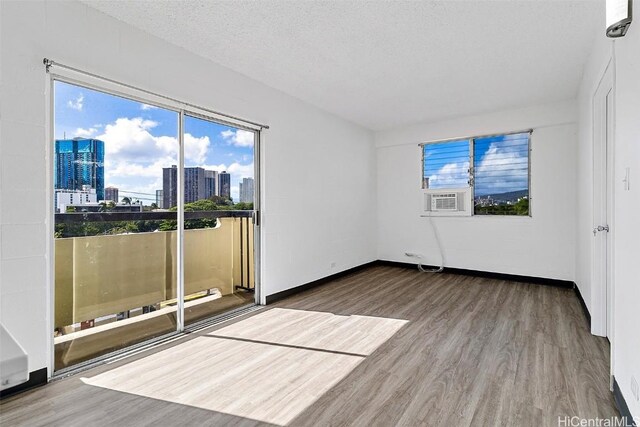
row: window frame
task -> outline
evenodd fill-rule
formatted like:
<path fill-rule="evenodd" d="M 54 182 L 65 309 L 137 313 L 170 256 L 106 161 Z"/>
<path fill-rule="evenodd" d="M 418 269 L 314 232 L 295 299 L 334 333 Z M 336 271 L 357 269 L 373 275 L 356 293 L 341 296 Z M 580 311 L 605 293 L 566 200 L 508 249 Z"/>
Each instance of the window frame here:
<path fill-rule="evenodd" d="M 426 163 L 425 150 L 425 146 L 433 144 L 463 141 L 468 141 L 469 147 L 469 174 L 468 187 L 470 192 L 473 205 L 470 217 L 487 217 L 510 218 L 532 218 L 532 175 L 531 170 L 532 164 L 531 159 L 532 151 L 532 140 L 533 128 L 523 130 L 503 132 L 499 132 L 487 134 L 432 140 L 418 144 L 421 150 L 420 186 L 423 191 L 436 189 L 425 188 L 425 167 Z M 475 213 L 475 192 L 476 188 L 475 183 L 475 143 L 476 139 L 481 139 L 502 136 L 514 135 L 517 134 L 527 134 L 527 187 L 529 204 L 527 215 L 510 215 L 498 214 L 492 215 Z M 444 191 L 458 189 L 462 187 L 455 187 L 438 189 Z"/>

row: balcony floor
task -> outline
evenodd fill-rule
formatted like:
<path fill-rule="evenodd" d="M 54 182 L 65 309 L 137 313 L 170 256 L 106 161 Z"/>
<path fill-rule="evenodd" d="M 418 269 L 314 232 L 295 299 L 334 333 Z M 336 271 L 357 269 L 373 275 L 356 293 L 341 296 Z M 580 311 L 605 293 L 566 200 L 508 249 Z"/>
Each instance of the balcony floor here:
<path fill-rule="evenodd" d="M 448 274 L 432 275 L 402 268 L 375 266 L 287 299 L 259 311 L 112 364 L 96 368 L 2 401 L 0 408 L 0 424 L 13 425 L 375 425 L 558 425 L 558 417 L 605 418 L 618 416 L 608 385 L 609 351 L 608 340 L 592 336 L 573 290 L 567 289 Z"/>

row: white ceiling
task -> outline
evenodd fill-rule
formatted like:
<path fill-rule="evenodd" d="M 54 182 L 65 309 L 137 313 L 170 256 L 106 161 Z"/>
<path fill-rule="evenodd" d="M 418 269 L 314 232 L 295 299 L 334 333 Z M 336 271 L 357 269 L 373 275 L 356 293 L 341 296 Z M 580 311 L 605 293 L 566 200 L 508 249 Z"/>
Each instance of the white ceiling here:
<path fill-rule="evenodd" d="M 575 97 L 584 65 L 595 37 L 604 32 L 604 2 L 591 0 L 508 1 L 293 1 L 271 0 L 255 1 L 169 0 L 100 1 L 86 0 L 89 5 L 172 43 L 375 131 L 413 123 L 566 99 Z"/>

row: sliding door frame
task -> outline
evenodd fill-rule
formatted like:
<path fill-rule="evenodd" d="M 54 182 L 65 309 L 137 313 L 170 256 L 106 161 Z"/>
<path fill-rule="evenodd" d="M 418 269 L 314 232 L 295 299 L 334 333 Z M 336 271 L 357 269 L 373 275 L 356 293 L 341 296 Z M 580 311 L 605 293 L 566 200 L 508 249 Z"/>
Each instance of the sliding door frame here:
<path fill-rule="evenodd" d="M 46 165 L 47 173 L 46 206 L 48 213 L 45 228 L 47 235 L 47 275 L 46 280 L 49 287 L 47 309 L 47 333 L 49 337 L 47 344 L 49 355 L 48 378 L 63 376 L 70 372 L 104 362 L 121 354 L 125 354 L 183 334 L 185 330 L 184 237 L 184 144 L 185 115 L 252 132 L 254 136 L 254 197 L 253 216 L 254 236 L 253 240 L 254 252 L 254 305 L 261 305 L 261 266 L 260 203 L 261 198 L 260 163 L 261 155 L 260 144 L 263 129 L 268 129 L 267 125 L 259 125 L 229 116 L 224 116 L 202 108 L 109 79 L 61 65 L 50 70 L 56 63 L 46 64 L 48 80 L 45 93 L 46 123 L 45 128 L 47 160 Z M 55 81 L 65 83 L 165 109 L 178 114 L 178 124 L 177 231 L 177 284 L 176 331 L 143 341 L 74 365 L 55 371 L 55 346 L 53 332 L 55 321 L 55 220 L 53 188 L 53 178 L 55 157 L 53 147 L 55 132 Z M 212 320 L 222 314 L 211 315 Z"/>

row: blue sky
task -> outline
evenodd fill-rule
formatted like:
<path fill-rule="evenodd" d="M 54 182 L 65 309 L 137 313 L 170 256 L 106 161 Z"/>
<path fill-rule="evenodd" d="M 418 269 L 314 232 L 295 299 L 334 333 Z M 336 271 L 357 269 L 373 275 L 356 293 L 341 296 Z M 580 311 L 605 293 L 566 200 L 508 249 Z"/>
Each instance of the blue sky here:
<path fill-rule="evenodd" d="M 55 138 L 91 137 L 103 140 L 105 144 L 105 185 L 119 187 L 121 197 L 128 196 L 138 198 L 147 205 L 155 201 L 155 190 L 162 189 L 162 168 L 177 164 L 178 142 L 178 113 L 138 102 L 57 81 L 55 85 Z M 225 170 L 231 173 L 231 190 L 233 201 L 239 201 L 238 184 L 244 177 L 253 177 L 253 133 L 227 126 L 187 116 L 185 120 L 185 166 L 198 166 L 217 171 Z"/>
<path fill-rule="evenodd" d="M 528 133 L 520 133 L 475 139 L 474 146 L 475 185 L 474 191 L 476 196 L 528 189 Z M 425 164 L 424 176 L 429 178 L 429 187 L 434 189 L 443 188 L 462 188 L 467 186 L 470 154 L 469 140 L 460 140 L 440 143 L 426 144 L 424 148 Z"/>

